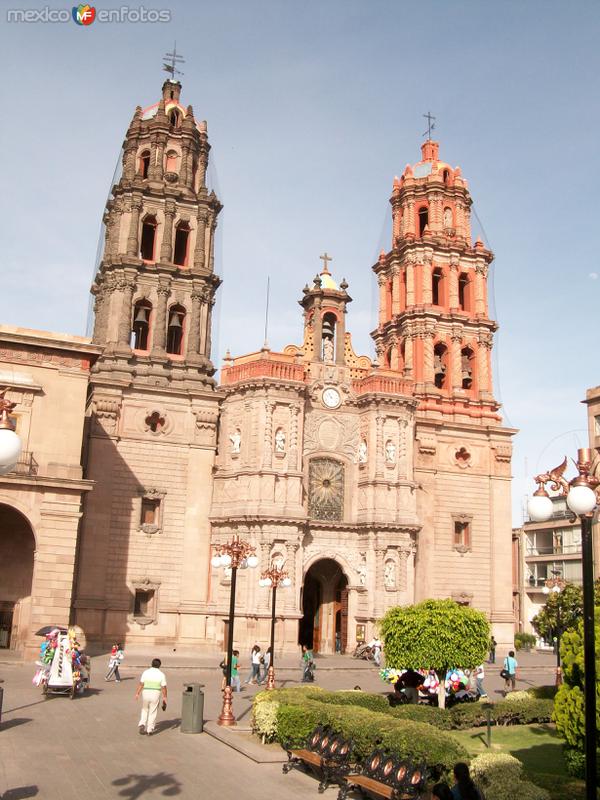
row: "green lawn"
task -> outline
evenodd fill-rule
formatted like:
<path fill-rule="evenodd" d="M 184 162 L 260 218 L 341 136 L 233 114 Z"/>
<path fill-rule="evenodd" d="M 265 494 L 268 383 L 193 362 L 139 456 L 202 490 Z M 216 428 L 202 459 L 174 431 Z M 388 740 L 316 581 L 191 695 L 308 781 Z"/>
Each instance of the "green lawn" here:
<path fill-rule="evenodd" d="M 567 777 L 562 751 L 562 741 L 556 732 L 554 726 L 549 724 L 536 725 L 493 726 L 491 730 L 492 734 L 492 751 L 509 753 L 521 761 L 528 776 L 534 783 L 547 789 L 554 800 L 584 800 L 584 782 Z M 451 732 L 473 756 L 487 751 L 486 742 L 486 728 L 477 728 L 464 731 Z"/>

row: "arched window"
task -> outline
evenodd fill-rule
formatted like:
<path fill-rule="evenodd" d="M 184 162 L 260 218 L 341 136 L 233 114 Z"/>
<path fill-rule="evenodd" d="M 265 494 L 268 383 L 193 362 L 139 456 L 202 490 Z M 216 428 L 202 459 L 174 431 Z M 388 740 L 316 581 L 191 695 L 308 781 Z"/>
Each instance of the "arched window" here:
<path fill-rule="evenodd" d="M 177 109 L 172 109 L 169 113 L 169 117 L 170 125 L 174 128 L 178 128 L 181 123 L 181 117 Z"/>
<path fill-rule="evenodd" d="M 337 320 L 335 315 L 331 313 L 327 313 L 323 316 L 322 325 L 322 357 L 324 361 L 332 363 L 335 361 L 335 349 L 336 327 Z"/>
<path fill-rule="evenodd" d="M 166 154 L 165 172 L 177 172 L 178 153 L 174 150 L 170 150 Z"/>
<path fill-rule="evenodd" d="M 437 267 L 432 271 L 432 305 L 442 305 L 442 289 L 443 273 L 441 268 Z"/>
<path fill-rule="evenodd" d="M 465 273 L 460 273 L 458 281 L 458 294 L 459 308 L 464 311 L 469 311 L 469 276 Z"/>
<path fill-rule="evenodd" d="M 446 387 L 447 381 L 447 361 L 448 351 L 446 345 L 439 343 L 434 346 L 434 383 L 437 388 L 442 389 Z"/>
<path fill-rule="evenodd" d="M 180 222 L 176 227 L 173 262 L 177 265 L 183 266 L 187 266 L 188 248 L 190 228 L 187 222 Z"/>
<path fill-rule="evenodd" d="M 147 179 L 148 175 L 150 163 L 150 151 L 146 150 L 141 153 L 139 157 L 138 172 L 142 178 Z"/>
<path fill-rule="evenodd" d="M 472 349 L 467 347 L 461 349 L 461 384 L 463 389 L 471 389 L 473 385 L 473 365 L 474 353 Z"/>
<path fill-rule="evenodd" d="M 144 299 L 137 302 L 134 307 L 132 330 L 132 349 L 139 350 L 145 351 L 149 349 L 149 329 L 152 306 L 150 302 Z"/>
<path fill-rule="evenodd" d="M 315 458 L 310 461 L 309 470 L 309 516 L 314 519 L 329 520 L 343 520 L 344 495 L 344 465 L 336 460 L 327 458 Z"/>
<path fill-rule="evenodd" d="M 392 364 L 393 350 L 392 346 L 384 352 L 384 368 L 390 369 Z"/>
<path fill-rule="evenodd" d="M 186 313 L 185 309 L 179 305 L 173 305 L 169 311 L 167 333 L 167 341 L 166 352 L 175 355 L 182 355 L 184 328 Z"/>
<path fill-rule="evenodd" d="M 422 236 L 428 223 L 428 207 L 423 207 L 418 210 L 419 232 L 419 236 Z"/>
<path fill-rule="evenodd" d="M 143 220 L 140 247 L 140 257 L 145 261 L 155 261 L 155 255 L 154 257 L 157 223 L 156 219 L 153 215 L 149 215 Z"/>
<path fill-rule="evenodd" d="M 444 184 L 448 185 L 450 180 L 450 172 L 448 169 L 444 169 L 442 175 L 444 183 Z"/>

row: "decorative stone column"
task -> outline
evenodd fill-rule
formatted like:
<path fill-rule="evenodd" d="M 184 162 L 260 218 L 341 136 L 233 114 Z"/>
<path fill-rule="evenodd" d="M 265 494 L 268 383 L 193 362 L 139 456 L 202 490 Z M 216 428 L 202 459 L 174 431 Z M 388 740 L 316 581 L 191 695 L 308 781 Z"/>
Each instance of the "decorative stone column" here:
<path fill-rule="evenodd" d="M 195 360 L 199 352 L 201 333 L 201 306 L 204 295 L 202 285 L 194 281 L 192 291 L 190 295 L 192 306 L 190 325 L 187 341 L 187 354 L 188 360 Z"/>
<path fill-rule="evenodd" d="M 123 159 L 123 175 L 126 181 L 129 182 L 133 181 L 136 173 L 136 161 L 137 145 L 135 139 L 129 139 L 125 148 Z"/>
<path fill-rule="evenodd" d="M 379 324 L 382 325 L 387 321 L 386 312 L 386 289 L 387 279 L 383 273 L 379 273 L 377 276 L 377 280 L 379 289 Z"/>
<path fill-rule="evenodd" d="M 157 137 L 156 152 L 156 162 L 155 166 L 154 179 L 161 182 L 164 178 L 164 164 L 165 150 L 167 143 L 167 136 L 163 135 Z"/>
<path fill-rule="evenodd" d="M 411 553 L 411 549 L 408 547 L 402 547 L 398 549 L 399 562 L 399 566 L 398 587 L 401 592 L 406 591 L 408 583 L 407 576 L 407 565 L 408 559 Z"/>
<path fill-rule="evenodd" d="M 194 253 L 194 269 L 205 269 L 205 246 L 206 232 L 207 216 L 208 216 L 206 208 L 202 207 L 198 210 L 197 220 L 196 237 Z"/>
<path fill-rule="evenodd" d="M 406 419 L 400 417 L 398 420 L 398 426 L 399 430 L 398 435 L 398 454 L 397 458 L 398 472 L 398 478 L 406 478 L 408 473 L 407 466 L 407 431 L 408 423 Z"/>
<path fill-rule="evenodd" d="M 475 315 L 484 316 L 486 315 L 485 293 L 485 283 L 487 276 L 487 266 L 483 263 L 477 263 L 475 271 Z"/>
<path fill-rule="evenodd" d="M 201 144 L 201 148 L 198 161 L 198 176 L 199 174 L 198 185 L 199 189 L 206 188 L 206 174 L 208 162 L 208 152 L 206 144 L 204 142 Z"/>
<path fill-rule="evenodd" d="M 452 255 L 451 258 L 449 272 L 449 309 L 454 310 L 458 309 L 459 305 L 458 278 L 459 272 L 459 266 L 458 257 Z"/>
<path fill-rule="evenodd" d="M 182 141 L 182 154 L 180 171 L 179 176 L 179 182 L 180 186 L 189 188 L 189 185 L 191 181 L 192 170 L 190 167 L 190 144 L 186 141 Z"/>
<path fill-rule="evenodd" d="M 400 272 L 398 266 L 394 265 L 392 269 L 392 315 L 399 315 L 401 310 L 400 305 Z"/>
<path fill-rule="evenodd" d="M 209 287 L 205 285 L 200 292 L 201 296 L 200 315 L 199 344 L 198 353 L 208 357 L 210 352 L 210 343 L 208 337 L 209 306 L 211 299 L 211 295 Z"/>
<path fill-rule="evenodd" d="M 285 609 L 291 612 L 296 611 L 299 598 L 298 585 L 296 571 L 297 573 L 297 553 L 300 546 L 296 540 L 291 542 L 286 542 L 286 563 L 285 567 L 292 582 L 291 586 L 286 590 L 285 603 Z"/>
<path fill-rule="evenodd" d="M 166 345 L 167 311 L 167 302 L 171 291 L 169 282 L 160 282 L 156 289 L 158 297 L 155 324 L 153 328 L 153 341 L 152 354 L 164 354 Z"/>
<path fill-rule="evenodd" d="M 206 325 L 206 342 L 204 354 L 208 360 L 210 358 L 212 343 L 212 309 L 215 304 L 215 299 L 211 294 L 206 305 L 206 316 L 207 320 Z"/>
<path fill-rule="evenodd" d="M 160 252 L 160 260 L 163 262 L 173 262 L 173 249 L 172 245 L 173 225 L 176 209 L 175 202 L 167 200 L 165 203 L 164 217 L 165 221 L 164 224 L 163 237 Z"/>
<path fill-rule="evenodd" d="M 139 254 L 139 243 L 138 239 L 139 235 L 139 229 L 140 213 L 142 206 L 142 199 L 140 195 L 134 194 L 131 200 L 130 223 L 127 244 L 127 254 L 136 258 Z"/>
<path fill-rule="evenodd" d="M 129 349 L 130 347 L 132 324 L 132 301 L 135 288 L 135 281 L 126 278 L 119 282 L 118 286 L 121 296 L 121 304 L 118 331 L 118 343 L 119 347 Z"/>
<path fill-rule="evenodd" d="M 298 467 L 298 420 L 300 409 L 296 404 L 290 405 L 290 443 L 288 457 L 288 466 L 290 470 L 296 470 Z"/>
<path fill-rule="evenodd" d="M 375 582 L 372 588 L 374 596 L 374 616 L 378 618 L 382 617 L 384 612 L 384 601 L 382 588 L 384 585 L 384 568 L 385 548 L 377 547 L 374 552 L 375 558 Z"/>
<path fill-rule="evenodd" d="M 425 252 L 423 255 L 422 289 L 423 304 L 432 304 L 432 252 Z"/>
<path fill-rule="evenodd" d="M 376 417 L 376 447 L 375 470 L 375 478 L 382 478 L 384 473 L 384 454 L 383 431 L 385 418 L 382 414 L 378 413 Z"/>
<path fill-rule="evenodd" d="M 452 385 L 453 391 L 460 390 L 462 389 L 462 356 L 461 352 L 462 338 L 462 330 L 457 327 L 453 327 L 451 334 L 451 353 Z"/>
<path fill-rule="evenodd" d="M 264 403 L 265 415 L 264 437 L 263 444 L 263 466 L 269 469 L 272 465 L 273 449 L 273 413 L 276 407 L 276 403 L 268 399 Z"/>
<path fill-rule="evenodd" d="M 424 374 L 423 378 L 426 386 L 431 387 L 435 386 L 434 375 L 434 347 L 435 329 L 427 327 L 423 333 L 423 356 Z"/>
<path fill-rule="evenodd" d="M 409 378 L 413 378 L 414 366 L 414 334 L 410 332 L 404 334 L 404 344 L 405 348 L 404 357 L 404 377 Z"/>
<path fill-rule="evenodd" d="M 109 215 L 106 237 L 105 253 L 109 256 L 115 256 L 119 254 L 119 245 L 120 231 L 122 212 L 122 201 L 119 197 L 112 205 Z"/>
<path fill-rule="evenodd" d="M 214 272 L 214 246 L 215 234 L 217 223 L 217 219 L 216 214 L 213 214 L 210 220 L 210 235 L 209 258 L 209 268 L 210 272 Z"/>
<path fill-rule="evenodd" d="M 492 336 L 487 332 L 483 332 L 479 334 L 477 351 L 479 392 L 485 397 L 491 397 L 491 387 L 489 363 L 492 346 Z"/>
<path fill-rule="evenodd" d="M 406 304 L 408 308 L 415 304 L 415 283 L 414 279 L 415 261 L 415 255 L 412 253 L 407 256 L 406 263 Z"/>

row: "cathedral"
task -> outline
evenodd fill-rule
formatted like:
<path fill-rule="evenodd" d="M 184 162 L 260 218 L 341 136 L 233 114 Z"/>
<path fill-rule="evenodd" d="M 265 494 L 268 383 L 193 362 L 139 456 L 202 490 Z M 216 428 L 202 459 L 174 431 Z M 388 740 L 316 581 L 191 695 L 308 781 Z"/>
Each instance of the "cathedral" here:
<path fill-rule="evenodd" d="M 80 434 L 81 474 L 70 490 L 72 524 L 62 564 L 44 564 L 45 577 L 66 570 L 58 604 L 35 559 L 45 549 L 35 519 L 33 494 L 17 502 L 13 476 L 0 476 L 0 511 L 15 507 L 31 528 L 32 569 L 13 596 L 0 599 L 20 619 L 19 643 L 28 646 L 33 629 L 44 623 L 70 620 L 82 626 L 89 642 L 99 648 L 114 642 L 216 651 L 227 641 L 231 574 L 211 565 L 211 555 L 236 534 L 255 546 L 260 568 L 241 570 L 237 575 L 235 642 L 243 649 L 269 640 L 271 591 L 259 584 L 260 572 L 273 563 L 284 565 L 292 584 L 278 593 L 276 649 L 291 653 L 306 643 L 322 654 L 350 648 L 375 634 L 378 621 L 390 606 L 447 597 L 485 611 L 500 646 L 512 644 L 514 627 L 511 567 L 511 438 L 516 431 L 503 426 L 492 385 L 491 354 L 496 323 L 488 317 L 487 276 L 494 255 L 470 231 L 471 196 L 460 169 L 440 160 L 438 142 L 426 140 L 419 160 L 394 179 L 391 198 L 392 239 L 372 267 L 379 289 L 379 321 L 373 335 L 376 357 L 355 354 L 348 325 L 351 299 L 345 279 L 330 272 L 326 253 L 318 274 L 299 289 L 298 340 L 278 353 L 267 348 L 225 358 L 217 383 L 211 355 L 212 310 L 221 280 L 214 271 L 215 234 L 221 203 L 206 181 L 210 148 L 206 127 L 181 100 L 181 83 L 168 79 L 159 102 L 136 110 L 125 136 L 121 173 L 106 207 L 104 251 L 91 289 L 95 300 L 93 338 L 70 337 L 69 345 L 87 382 Z M 7 346 L 0 353 L 0 372 L 13 355 Z M 28 394 L 22 386 L 8 386 L 17 401 Z"/>

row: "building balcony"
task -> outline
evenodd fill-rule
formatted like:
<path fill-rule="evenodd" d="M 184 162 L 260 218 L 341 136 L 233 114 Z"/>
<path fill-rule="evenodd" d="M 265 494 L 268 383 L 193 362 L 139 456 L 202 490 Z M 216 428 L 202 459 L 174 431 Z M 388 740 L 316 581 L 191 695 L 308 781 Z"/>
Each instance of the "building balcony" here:
<path fill-rule="evenodd" d="M 33 453 L 28 451 L 22 451 L 21 455 L 14 469 L 6 475 L 15 475 L 25 477 L 32 477 L 38 475 L 39 466 L 33 455 Z"/>

